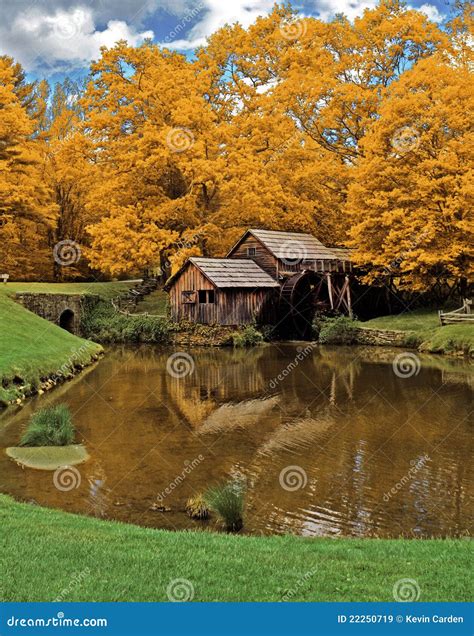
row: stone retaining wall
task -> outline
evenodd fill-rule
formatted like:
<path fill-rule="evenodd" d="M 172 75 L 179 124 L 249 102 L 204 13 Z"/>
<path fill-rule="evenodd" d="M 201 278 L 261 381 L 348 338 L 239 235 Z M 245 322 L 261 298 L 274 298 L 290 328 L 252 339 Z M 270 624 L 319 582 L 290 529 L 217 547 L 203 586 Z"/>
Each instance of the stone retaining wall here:
<path fill-rule="evenodd" d="M 405 331 L 393 330 L 382 330 L 370 328 L 357 328 L 355 334 L 356 344 L 375 346 L 383 346 L 402 347 L 406 346 L 406 340 L 409 333 Z"/>
<path fill-rule="evenodd" d="M 88 304 L 97 302 L 98 296 L 92 295 L 72 294 L 36 293 L 34 292 L 16 292 L 16 300 L 29 310 L 42 318 L 61 326 L 76 335 L 81 336 L 81 322 L 85 308 Z"/>

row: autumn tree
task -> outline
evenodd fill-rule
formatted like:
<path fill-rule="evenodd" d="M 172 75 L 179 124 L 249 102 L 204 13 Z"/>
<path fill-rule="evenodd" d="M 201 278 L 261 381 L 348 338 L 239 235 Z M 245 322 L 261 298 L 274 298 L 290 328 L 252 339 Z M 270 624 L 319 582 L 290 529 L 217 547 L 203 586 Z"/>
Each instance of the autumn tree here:
<path fill-rule="evenodd" d="M 461 293 L 465 293 L 468 279 L 472 280 L 473 268 L 473 165 L 474 137 L 472 127 L 472 115 L 474 104 L 474 83 L 467 59 L 451 50 L 419 61 L 391 86 L 380 110 L 380 117 L 373 125 L 361 143 L 364 156 L 357 165 L 349 191 L 348 207 L 353 223 L 351 234 L 357 263 L 372 265 L 369 278 L 395 278 L 399 285 L 417 290 L 426 290 L 436 285 L 459 285 Z"/>
<path fill-rule="evenodd" d="M 84 88 L 80 83 L 67 79 L 63 82 L 56 84 L 47 106 L 46 123 L 42 131 L 42 137 L 45 141 L 46 169 L 46 177 L 51 187 L 57 209 L 57 218 L 49 237 L 49 242 L 52 254 L 57 246 L 69 241 L 73 246 L 69 260 L 63 261 L 60 256 L 53 261 L 55 279 L 74 278 L 90 275 L 85 259 L 80 258 L 87 245 L 86 225 L 89 221 L 86 209 L 87 195 L 94 186 L 94 171 L 89 155 L 89 146 L 81 128 L 83 120 L 83 113 L 80 99 Z"/>
<path fill-rule="evenodd" d="M 53 227 L 56 212 L 56 208 L 51 198 L 51 193 L 44 179 L 44 160 L 41 150 L 41 145 L 35 137 L 35 132 L 33 87 L 25 84 L 22 69 L 9 58 L 0 56 L 0 228 L 2 236 L 0 243 L 0 260 L 4 270 L 17 277 L 26 277 L 37 275 L 39 269 L 45 269 L 49 257 L 45 238 L 48 230 Z"/>

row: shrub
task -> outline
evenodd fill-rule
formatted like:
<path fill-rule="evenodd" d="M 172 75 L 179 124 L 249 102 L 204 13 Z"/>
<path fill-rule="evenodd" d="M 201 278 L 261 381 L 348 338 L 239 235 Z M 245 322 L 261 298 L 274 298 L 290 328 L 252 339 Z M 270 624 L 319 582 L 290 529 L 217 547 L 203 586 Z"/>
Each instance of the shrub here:
<path fill-rule="evenodd" d="M 357 327 L 353 320 L 345 316 L 337 316 L 339 317 L 325 319 L 322 323 L 319 332 L 319 342 L 323 344 L 352 344 L 356 342 Z"/>
<path fill-rule="evenodd" d="M 204 496 L 205 500 L 211 509 L 221 518 L 225 525 L 227 531 L 238 532 L 243 526 L 244 487 L 242 483 L 238 481 L 233 481 L 217 486 L 208 490 Z"/>
<path fill-rule="evenodd" d="M 75 433 L 71 414 L 69 408 L 64 403 L 56 406 L 41 409 L 34 413 L 30 419 L 28 426 L 20 442 L 20 446 L 65 446 L 73 443 Z"/>
<path fill-rule="evenodd" d="M 101 342 L 139 342 L 160 343 L 168 341 L 170 330 L 170 325 L 167 319 L 161 316 L 135 314 L 124 314 L 116 311 L 110 302 L 101 299 L 95 305 L 88 308 L 82 322 L 82 328 L 86 337 Z"/>
<path fill-rule="evenodd" d="M 188 499 L 186 503 L 186 511 L 189 516 L 194 519 L 207 519 L 209 516 L 209 509 L 203 495 L 201 493 L 195 497 Z"/>
<path fill-rule="evenodd" d="M 314 340 L 318 340 L 321 329 L 326 325 L 328 321 L 329 321 L 335 317 L 333 310 L 319 310 L 315 315 L 313 319 L 312 326 L 312 335 Z"/>
<path fill-rule="evenodd" d="M 248 347 L 255 346 L 263 342 L 264 338 L 261 332 L 256 329 L 254 325 L 249 325 L 243 329 L 232 334 L 232 339 L 234 347 Z"/>

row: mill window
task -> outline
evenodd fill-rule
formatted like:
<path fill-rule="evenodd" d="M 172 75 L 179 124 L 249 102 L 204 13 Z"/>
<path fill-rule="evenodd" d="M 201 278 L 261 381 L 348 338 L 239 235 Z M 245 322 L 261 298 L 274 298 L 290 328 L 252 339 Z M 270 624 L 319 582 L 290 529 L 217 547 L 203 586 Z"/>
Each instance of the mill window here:
<path fill-rule="evenodd" d="M 199 290 L 198 294 L 199 298 L 199 303 L 202 304 L 214 304 L 215 302 L 215 291 L 213 290 Z"/>

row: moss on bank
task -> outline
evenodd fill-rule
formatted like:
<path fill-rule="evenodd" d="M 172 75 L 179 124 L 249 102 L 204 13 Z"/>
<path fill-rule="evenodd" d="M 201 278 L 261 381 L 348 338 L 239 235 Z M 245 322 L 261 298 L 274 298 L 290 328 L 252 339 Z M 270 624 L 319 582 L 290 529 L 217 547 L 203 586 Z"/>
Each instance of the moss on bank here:
<path fill-rule="evenodd" d="M 0 495 L 0 522 L 4 531 L 3 559 L 5 576 L 2 583 L 3 601 L 51 601 L 59 597 L 65 602 L 92 601 L 168 601 L 167 591 L 171 582 L 180 579 L 188 580 L 194 601 L 393 601 L 394 585 L 403 578 L 413 579 L 419 589 L 419 601 L 470 601 L 470 543 L 466 540 L 405 540 L 305 538 L 292 536 L 252 537 L 210 533 L 156 530 L 80 516 L 15 502 L 10 497 Z M 85 572 L 78 585 L 71 585 L 71 575 Z"/>

